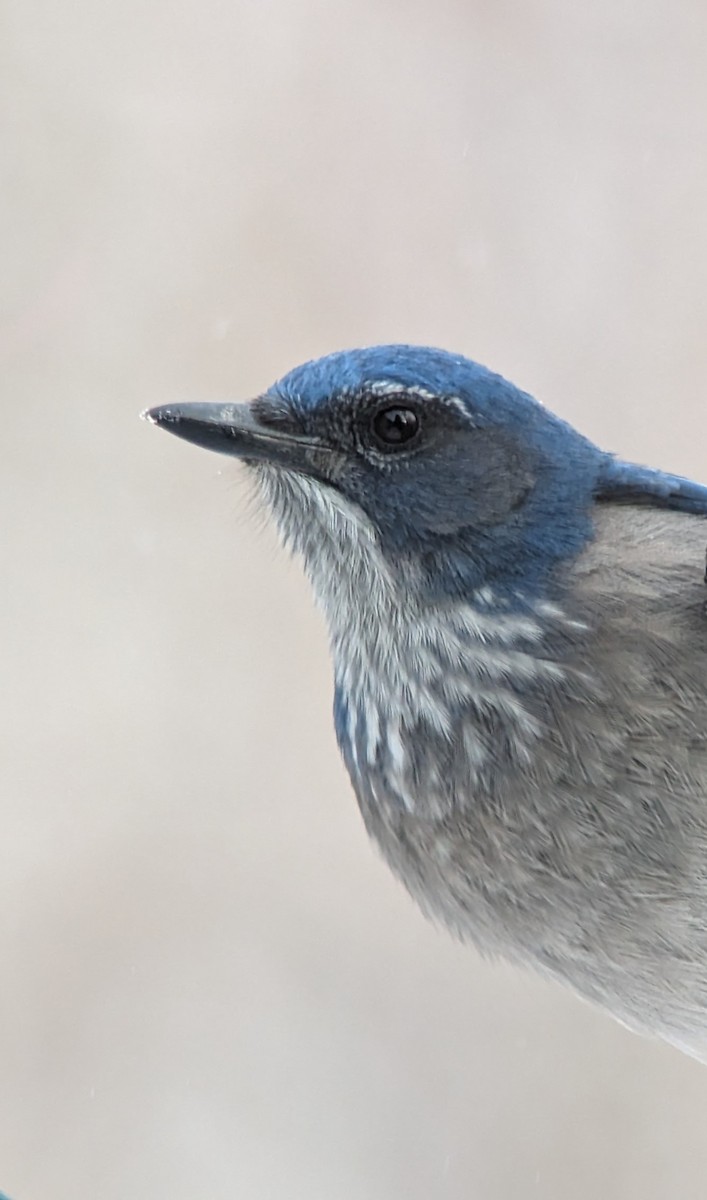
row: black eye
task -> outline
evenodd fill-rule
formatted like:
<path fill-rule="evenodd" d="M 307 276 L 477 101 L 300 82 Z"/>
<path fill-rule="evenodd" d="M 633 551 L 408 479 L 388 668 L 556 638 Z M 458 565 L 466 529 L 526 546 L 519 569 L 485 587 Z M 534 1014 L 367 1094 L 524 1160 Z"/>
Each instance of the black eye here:
<path fill-rule="evenodd" d="M 378 411 L 374 416 L 372 424 L 373 431 L 377 439 L 387 446 L 397 446 L 410 441 L 417 434 L 420 424 L 417 413 L 412 409 L 399 406 L 392 406 Z"/>

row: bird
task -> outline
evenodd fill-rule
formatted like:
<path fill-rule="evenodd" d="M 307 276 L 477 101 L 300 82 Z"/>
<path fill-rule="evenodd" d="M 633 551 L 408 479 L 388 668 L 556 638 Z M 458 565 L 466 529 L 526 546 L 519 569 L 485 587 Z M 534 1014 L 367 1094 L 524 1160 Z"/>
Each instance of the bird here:
<path fill-rule="evenodd" d="M 607 453 L 511 382 L 464 356 L 435 348 L 401 344 L 340 351 L 297 367 L 249 403 L 187 403 L 155 407 L 144 414 L 153 424 L 198 445 L 243 461 L 288 548 L 301 559 L 327 623 L 333 664 L 335 732 L 367 832 L 425 915 L 489 957 L 500 957 L 563 983 L 631 1028 L 707 1063 L 707 623 L 706 596 L 707 486 Z"/>

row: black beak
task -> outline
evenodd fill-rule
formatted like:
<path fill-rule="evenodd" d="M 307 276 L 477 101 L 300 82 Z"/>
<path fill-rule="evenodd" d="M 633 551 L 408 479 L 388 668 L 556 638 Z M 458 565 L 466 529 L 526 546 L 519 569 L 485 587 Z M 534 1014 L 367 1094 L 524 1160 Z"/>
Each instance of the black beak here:
<path fill-rule="evenodd" d="M 255 415 L 251 404 L 232 404 L 189 403 L 152 408 L 143 413 L 145 419 L 185 440 L 210 450 L 252 461 L 265 461 L 300 470 L 307 470 L 308 451 L 321 451 L 327 449 L 317 440 L 292 431 L 266 425 Z"/>

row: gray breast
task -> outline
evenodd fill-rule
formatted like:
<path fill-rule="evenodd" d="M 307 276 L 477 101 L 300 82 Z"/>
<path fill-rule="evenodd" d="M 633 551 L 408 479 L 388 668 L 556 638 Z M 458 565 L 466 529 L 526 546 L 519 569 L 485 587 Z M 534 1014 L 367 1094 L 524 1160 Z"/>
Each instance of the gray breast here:
<path fill-rule="evenodd" d="M 637 1029 L 653 1031 L 688 1048 L 704 1042 L 707 1019 L 707 625 L 704 613 L 704 519 L 680 514 L 607 505 L 596 510 L 596 537 L 565 577 L 562 604 L 503 598 L 488 590 L 431 611 L 418 603 L 413 566 L 405 583 L 391 575 L 370 525 L 334 495 L 301 479 L 265 484 L 286 540 L 302 555 L 330 630 L 335 669 L 337 734 L 367 826 L 391 866 L 426 912 L 477 945 L 560 978 Z"/>

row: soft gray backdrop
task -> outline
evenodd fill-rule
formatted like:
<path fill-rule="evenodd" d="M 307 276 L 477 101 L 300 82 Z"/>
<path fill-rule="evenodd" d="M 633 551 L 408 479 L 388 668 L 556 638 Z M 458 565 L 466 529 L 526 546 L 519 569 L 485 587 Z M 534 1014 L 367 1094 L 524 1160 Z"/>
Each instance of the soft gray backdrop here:
<path fill-rule="evenodd" d="M 435 343 L 470 354 L 513 378 L 609 448 L 707 479 L 704 379 L 707 366 L 707 8 L 702 0 L 190 0 L 96 4 L 94 0 L 5 0 L 0 52 L 2 99 L 2 607 L 2 836 L 0 840 L 0 1185 L 17 1200 L 534 1200 L 703 1200 L 707 1186 L 707 1071 L 670 1049 L 640 1041 L 561 990 L 489 964 L 426 924 L 367 844 L 333 740 L 326 638 L 302 578 L 260 526 L 237 468 L 138 422 L 141 408 L 175 399 L 247 398 L 298 361 L 346 345 L 398 339 Z"/>

